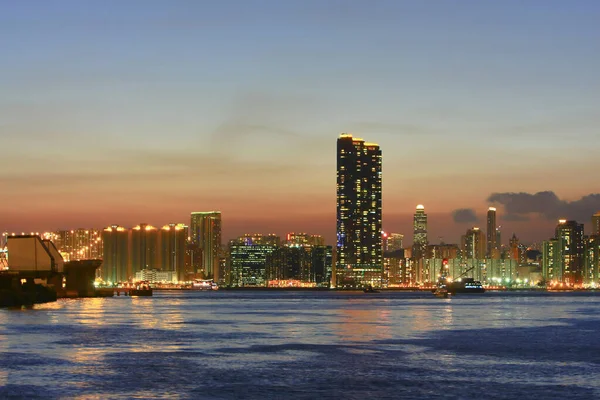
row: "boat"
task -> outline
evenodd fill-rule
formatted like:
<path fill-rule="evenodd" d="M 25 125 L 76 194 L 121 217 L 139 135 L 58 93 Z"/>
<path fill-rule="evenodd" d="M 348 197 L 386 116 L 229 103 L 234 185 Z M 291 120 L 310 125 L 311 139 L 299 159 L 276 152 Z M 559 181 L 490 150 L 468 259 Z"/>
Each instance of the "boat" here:
<path fill-rule="evenodd" d="M 467 293 L 478 294 L 485 293 L 485 290 L 482 285 L 481 282 L 469 277 L 463 277 L 475 267 L 472 267 L 463 272 L 457 279 L 453 280 L 447 277 L 448 262 L 445 258 L 442 263 L 442 267 L 440 273 L 438 283 L 436 289 L 432 291 L 435 296 L 447 298 L 449 295 L 453 295 L 457 293 Z"/>
<path fill-rule="evenodd" d="M 463 278 L 453 282 L 447 283 L 447 289 L 451 294 L 460 293 L 484 293 L 485 291 L 480 281 L 477 281 L 472 278 Z"/>
<path fill-rule="evenodd" d="M 364 293 L 379 293 L 379 291 L 374 289 L 372 286 L 373 285 L 367 285 L 363 290 Z"/>
<path fill-rule="evenodd" d="M 153 291 L 149 284 L 147 283 L 140 283 L 136 285 L 136 286 L 129 289 L 129 296 L 151 296 L 153 295 Z"/>
<path fill-rule="evenodd" d="M 218 285 L 211 279 L 212 280 L 207 280 L 195 279 L 192 284 L 192 289 L 199 290 L 218 290 Z"/>

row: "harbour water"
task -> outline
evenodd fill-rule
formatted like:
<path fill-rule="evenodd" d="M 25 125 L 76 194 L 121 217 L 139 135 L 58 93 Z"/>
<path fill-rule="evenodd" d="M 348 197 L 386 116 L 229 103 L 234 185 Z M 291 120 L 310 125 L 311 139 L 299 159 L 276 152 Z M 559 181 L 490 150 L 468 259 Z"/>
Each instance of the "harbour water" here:
<path fill-rule="evenodd" d="M 488 398 L 499 399 L 600 399 L 600 294 L 590 293 L 491 293 L 439 299 L 428 293 L 387 292 L 367 294 L 361 292 L 157 291 L 152 298 L 127 298 L 65 299 L 27 309 L 0 310 L 0 398 L 120 399 L 125 398 L 240 399 L 246 398 L 419 399 L 427 398 L 460 399 Z"/>

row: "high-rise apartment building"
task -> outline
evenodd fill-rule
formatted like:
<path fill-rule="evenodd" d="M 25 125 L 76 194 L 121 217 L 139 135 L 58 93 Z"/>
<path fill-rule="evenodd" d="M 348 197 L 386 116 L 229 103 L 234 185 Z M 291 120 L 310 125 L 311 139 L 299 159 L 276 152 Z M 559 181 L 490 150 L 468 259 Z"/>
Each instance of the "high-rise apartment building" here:
<path fill-rule="evenodd" d="M 342 134 L 337 141 L 337 251 L 336 270 L 338 274 L 336 281 L 337 286 L 357 286 L 370 284 L 374 286 L 380 286 L 383 266 L 382 251 L 382 155 L 379 145 L 366 142 L 349 134 Z"/>
<path fill-rule="evenodd" d="M 518 238 L 516 236 L 514 232 L 509 242 L 510 246 L 510 249 L 509 258 L 515 260 L 520 261 L 521 257 L 520 252 L 520 242 Z"/>
<path fill-rule="evenodd" d="M 235 287 L 263 287 L 267 285 L 267 273 L 272 262 L 272 254 L 278 249 L 277 245 L 272 244 L 254 243 L 246 237 L 241 237 L 229 243 L 230 282 L 226 282 Z"/>
<path fill-rule="evenodd" d="M 591 226 L 592 224 L 591 235 L 594 236 L 600 236 L 600 211 L 594 214 L 591 219 Z"/>
<path fill-rule="evenodd" d="M 53 242 L 65 260 L 101 259 L 103 255 L 102 242 L 102 232 L 95 229 L 78 229 L 74 230 L 63 230 L 51 233 L 44 234 L 45 238 Z"/>
<path fill-rule="evenodd" d="M 129 251 L 128 230 L 118 225 L 113 225 L 104 229 L 102 233 L 103 251 L 103 262 L 101 268 L 101 277 L 106 282 L 125 282 L 130 278 L 131 273 L 128 269 Z"/>
<path fill-rule="evenodd" d="M 494 259 L 500 259 L 500 245 L 497 241 L 499 235 L 496 223 L 496 207 L 489 207 L 487 213 L 487 220 L 486 243 L 486 254 L 487 258 Z"/>
<path fill-rule="evenodd" d="M 160 264 L 158 254 L 158 249 L 159 245 L 158 238 L 158 229 L 148 224 L 141 224 L 131 229 L 130 263 L 130 273 L 133 275 L 138 272 L 145 269 L 160 269 Z"/>
<path fill-rule="evenodd" d="M 558 248 L 558 239 L 550 239 L 542 242 L 542 272 L 543 276 L 547 281 L 552 283 L 557 282 L 562 282 L 562 269 L 560 265 L 560 260 Z"/>
<path fill-rule="evenodd" d="M 589 284 L 593 283 L 598 285 L 600 277 L 600 235 L 594 235 L 589 237 L 586 241 L 585 252 L 585 264 L 584 283 Z"/>
<path fill-rule="evenodd" d="M 245 234 L 241 237 L 236 240 L 241 241 L 245 242 L 244 243 L 249 245 L 256 244 L 268 245 L 277 246 L 277 247 L 281 245 L 281 237 L 275 234 L 270 234 L 264 235 L 259 233 L 257 234 Z"/>
<path fill-rule="evenodd" d="M 404 235 L 397 233 L 383 233 L 383 246 L 384 254 L 387 252 L 392 252 L 404 249 L 403 248 L 403 241 Z"/>
<path fill-rule="evenodd" d="M 428 228 L 427 215 L 425 212 L 425 207 L 420 204 L 416 206 L 416 210 L 413 219 L 413 235 L 412 258 L 416 260 L 426 258 L 426 251 L 428 243 L 428 235 L 427 230 Z"/>
<path fill-rule="evenodd" d="M 485 237 L 482 231 L 478 227 L 474 227 L 467 230 L 466 234 L 462 238 L 462 242 L 463 254 L 464 258 L 469 259 L 474 259 L 478 260 L 485 259 L 486 248 L 486 244 Z"/>
<path fill-rule="evenodd" d="M 172 224 L 164 225 L 159 234 L 160 250 L 160 270 L 173 272 L 177 278 L 178 281 L 186 281 L 185 270 L 185 254 L 188 234 L 186 225 L 182 224 Z"/>
<path fill-rule="evenodd" d="M 290 245 L 313 246 L 324 246 L 325 242 L 323 236 L 319 235 L 315 235 L 303 233 L 288 233 L 286 237 L 286 245 Z"/>
<path fill-rule="evenodd" d="M 439 259 L 454 259 L 458 257 L 460 253 L 460 248 L 455 244 L 447 244 L 443 243 L 445 244 L 429 245 L 428 244 L 427 251 L 428 258 Z"/>
<path fill-rule="evenodd" d="M 562 282 L 569 284 L 579 284 L 583 282 L 584 268 L 584 225 L 580 224 L 575 221 L 568 221 L 563 219 L 559 221 L 555 231 L 555 238 L 557 241 L 558 249 L 559 265 L 562 271 Z"/>
<path fill-rule="evenodd" d="M 208 212 L 193 212 L 191 215 L 190 236 L 192 247 L 202 256 L 196 257 L 197 263 L 196 270 L 206 278 L 210 279 L 219 280 L 219 273 L 221 241 L 221 211 L 210 211 Z"/>

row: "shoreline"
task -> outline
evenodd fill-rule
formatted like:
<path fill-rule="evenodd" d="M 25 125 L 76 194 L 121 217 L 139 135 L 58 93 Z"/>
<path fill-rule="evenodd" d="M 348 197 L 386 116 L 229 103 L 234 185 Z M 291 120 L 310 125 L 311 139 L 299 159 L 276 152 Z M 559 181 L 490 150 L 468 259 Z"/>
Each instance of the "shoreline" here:
<path fill-rule="evenodd" d="M 293 288 L 257 287 L 237 287 L 233 288 L 221 287 L 216 291 L 276 291 L 288 292 L 292 291 L 313 292 L 311 291 L 320 292 L 330 291 L 333 292 L 363 292 L 363 289 L 357 288 L 352 289 L 330 288 Z M 570 288 L 558 289 L 536 288 L 505 288 L 501 289 L 486 289 L 486 292 L 546 292 L 550 293 L 561 292 L 600 292 L 600 289 L 574 289 Z M 435 288 L 383 288 L 377 290 L 382 293 L 385 292 L 432 292 Z M 209 292 L 213 290 L 206 290 L 190 288 L 168 288 L 154 287 L 153 290 L 158 291 L 188 291 Z"/>

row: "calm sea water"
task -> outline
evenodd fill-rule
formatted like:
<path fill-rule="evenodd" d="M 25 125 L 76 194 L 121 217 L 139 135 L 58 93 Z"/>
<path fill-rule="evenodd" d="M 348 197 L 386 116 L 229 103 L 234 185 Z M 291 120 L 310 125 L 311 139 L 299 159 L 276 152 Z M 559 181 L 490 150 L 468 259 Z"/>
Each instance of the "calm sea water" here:
<path fill-rule="evenodd" d="M 150 298 L 124 298 L 63 300 L 25 310 L 0 310 L 0 398 L 67 398 L 198 398 L 221 399 L 254 398 L 333 398 L 348 399 L 415 398 L 471 399 L 476 398 L 518 399 L 589 399 L 600 398 L 600 296 L 592 293 L 532 294 L 494 293 L 439 299 L 427 293 L 281 292 L 218 291 L 214 292 L 163 291 Z"/>

